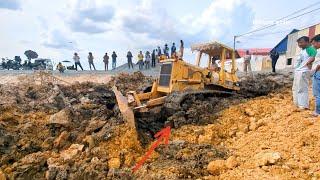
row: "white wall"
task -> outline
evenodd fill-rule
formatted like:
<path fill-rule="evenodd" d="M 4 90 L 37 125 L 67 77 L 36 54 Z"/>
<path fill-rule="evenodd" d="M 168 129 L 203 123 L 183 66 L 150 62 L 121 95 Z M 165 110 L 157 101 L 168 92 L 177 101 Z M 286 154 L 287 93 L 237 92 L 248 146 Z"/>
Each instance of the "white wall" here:
<path fill-rule="evenodd" d="M 253 55 L 252 54 L 251 61 L 251 67 L 252 71 L 260 71 L 271 70 L 271 58 L 270 60 L 269 56 Z M 243 58 L 239 58 L 238 60 L 237 58 L 237 67 L 239 72 L 243 72 L 244 70 L 244 60 Z M 264 66 L 266 67 L 263 67 Z"/>

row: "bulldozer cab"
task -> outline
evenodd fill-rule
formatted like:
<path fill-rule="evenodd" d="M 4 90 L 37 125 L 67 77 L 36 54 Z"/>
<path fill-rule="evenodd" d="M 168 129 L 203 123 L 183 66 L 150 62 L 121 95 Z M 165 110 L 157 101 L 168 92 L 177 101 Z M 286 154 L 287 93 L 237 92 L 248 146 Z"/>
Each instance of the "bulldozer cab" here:
<path fill-rule="evenodd" d="M 202 62 L 201 61 L 205 55 L 207 56 L 207 60 L 205 68 L 209 70 L 214 75 L 218 76 L 219 80 L 218 84 L 226 88 L 235 90 L 239 90 L 239 87 L 235 86 L 234 87 L 234 83 L 238 82 L 239 80 L 236 75 L 237 68 L 236 67 L 236 60 L 235 60 L 237 55 L 235 51 L 231 48 L 225 45 L 215 41 L 213 42 L 208 43 L 196 44 L 191 46 L 191 50 L 197 52 L 196 62 L 196 66 L 200 67 L 200 66 Z"/>
<path fill-rule="evenodd" d="M 192 52 L 197 51 L 196 64 L 198 66 L 200 66 L 202 60 L 205 54 L 209 58 L 207 59 L 206 68 L 211 68 L 214 61 L 218 61 L 221 65 L 221 69 L 225 69 L 225 64 L 228 59 L 232 61 L 232 63 L 231 72 L 236 70 L 235 63 L 235 59 L 236 55 L 233 49 L 227 46 L 217 42 L 212 42 L 210 43 L 196 44 L 192 46 L 191 47 Z"/>

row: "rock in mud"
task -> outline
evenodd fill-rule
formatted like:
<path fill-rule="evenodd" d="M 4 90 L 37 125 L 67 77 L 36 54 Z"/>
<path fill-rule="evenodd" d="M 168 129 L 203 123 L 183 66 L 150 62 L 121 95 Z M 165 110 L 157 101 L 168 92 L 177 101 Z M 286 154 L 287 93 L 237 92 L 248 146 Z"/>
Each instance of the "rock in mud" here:
<path fill-rule="evenodd" d="M 252 117 L 256 114 L 255 113 L 252 109 L 246 108 L 245 110 L 245 114 L 250 117 Z"/>
<path fill-rule="evenodd" d="M 45 172 L 45 178 L 48 180 L 67 180 L 69 176 L 68 173 L 68 169 L 66 167 L 62 166 L 49 166 L 49 170 Z"/>
<path fill-rule="evenodd" d="M 266 166 L 271 165 L 273 165 L 277 163 L 281 158 L 281 156 L 279 152 L 274 152 L 267 150 L 265 151 L 263 151 L 259 153 L 254 156 L 255 161 L 255 165 L 258 167 Z"/>
<path fill-rule="evenodd" d="M 252 131 L 256 130 L 258 127 L 257 123 L 253 122 L 251 122 L 249 126 L 249 130 Z"/>
<path fill-rule="evenodd" d="M 0 180 L 6 180 L 7 179 L 6 176 L 2 170 L 0 170 Z"/>
<path fill-rule="evenodd" d="M 242 123 L 238 125 L 239 131 L 243 133 L 247 133 L 249 131 L 249 127 L 248 124 L 244 123 Z"/>
<path fill-rule="evenodd" d="M 13 175 L 13 179 L 37 179 L 41 178 L 44 172 L 45 170 L 46 172 L 46 164 L 47 158 L 50 156 L 50 152 L 39 152 L 31 154 L 30 154 L 21 159 L 19 162 L 13 164 L 13 171 L 14 169 Z"/>
<path fill-rule="evenodd" d="M 71 116 L 72 118 L 72 114 L 71 110 L 67 109 L 64 109 L 62 110 L 57 113 L 52 115 L 49 120 L 47 124 L 48 125 L 60 125 L 66 127 L 70 127 L 72 122 Z"/>
<path fill-rule="evenodd" d="M 63 131 L 59 136 L 54 142 L 54 147 L 56 148 L 60 148 L 64 147 L 67 143 L 67 141 L 70 135 L 71 134 L 66 131 Z"/>
<path fill-rule="evenodd" d="M 87 136 L 81 141 L 84 143 L 88 145 L 89 150 L 90 150 L 95 147 L 95 139 L 90 135 L 88 136 Z"/>
<path fill-rule="evenodd" d="M 230 156 L 226 161 L 226 166 L 228 169 L 232 169 L 238 166 L 239 164 L 235 156 Z"/>
<path fill-rule="evenodd" d="M 208 165 L 207 170 L 208 170 L 210 174 L 215 175 L 220 175 L 225 169 L 226 171 L 226 164 L 225 160 L 214 160 L 216 161 L 211 161 Z"/>
<path fill-rule="evenodd" d="M 114 169 L 119 169 L 121 164 L 121 162 L 119 158 L 112 158 L 108 161 L 108 165 L 111 170 L 111 168 Z"/>
<path fill-rule="evenodd" d="M 102 128 L 107 122 L 106 121 L 96 120 L 92 120 L 94 121 L 90 121 L 90 122 L 87 128 L 86 127 L 86 132 L 87 134 L 91 134 L 92 132 L 96 132 Z"/>
<path fill-rule="evenodd" d="M 49 150 L 53 148 L 54 140 L 55 142 L 55 137 L 48 137 L 48 139 L 47 137 L 41 145 L 42 150 Z"/>
<path fill-rule="evenodd" d="M 68 149 L 63 151 L 60 155 L 60 158 L 61 156 L 64 160 L 68 160 L 72 159 L 76 156 L 81 152 L 82 152 L 82 151 L 84 147 L 84 145 L 76 144 L 72 144 Z"/>

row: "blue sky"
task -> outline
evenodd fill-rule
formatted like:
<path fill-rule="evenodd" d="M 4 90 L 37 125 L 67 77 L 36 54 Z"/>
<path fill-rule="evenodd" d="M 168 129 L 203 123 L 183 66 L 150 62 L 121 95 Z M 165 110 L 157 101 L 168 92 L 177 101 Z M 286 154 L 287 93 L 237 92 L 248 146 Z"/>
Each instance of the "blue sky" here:
<path fill-rule="evenodd" d="M 298 0 L 285 0 L 281 1 L 271 0 L 266 1 L 248 0 L 119 0 L 57 0 L 53 1 L 45 0 L 0 0 L 0 40 L 0 57 L 6 57 L 13 58 L 16 54 L 24 58 L 23 52 L 28 49 L 36 50 L 40 57 L 52 58 L 57 62 L 62 60 L 71 59 L 73 52 L 79 52 L 83 65 L 87 66 L 87 52 L 92 51 L 99 67 L 102 68 L 102 56 L 107 52 L 117 51 L 119 58 L 119 64 L 125 63 L 126 51 L 131 50 L 134 54 L 141 50 L 150 50 L 155 47 L 167 43 L 177 42 L 182 38 L 186 44 L 186 57 L 189 61 L 193 61 L 193 55 L 188 48 L 193 43 L 204 42 L 214 40 L 219 40 L 232 46 L 233 35 L 241 34 L 270 23 L 277 18 L 284 16 L 309 5 L 317 2 L 317 0 L 302 1 Z M 238 39 L 237 47 L 241 48 L 262 47 L 274 47 L 292 28 L 303 28 L 320 22 L 320 10 L 316 12 L 249 36 L 242 37 Z M 314 8 L 320 7 L 318 3 Z"/>

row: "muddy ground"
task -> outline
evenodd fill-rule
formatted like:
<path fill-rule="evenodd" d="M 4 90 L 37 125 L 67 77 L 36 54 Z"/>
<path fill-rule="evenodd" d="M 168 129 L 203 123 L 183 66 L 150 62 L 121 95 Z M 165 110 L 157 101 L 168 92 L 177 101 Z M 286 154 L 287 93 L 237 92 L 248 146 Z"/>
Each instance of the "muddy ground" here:
<path fill-rule="evenodd" d="M 140 138 L 136 139 L 136 132 L 129 128 L 123 120 L 111 88 L 115 83 L 123 94 L 131 90 L 142 90 L 152 84 L 153 78 L 143 76 L 140 72 L 132 75 L 122 74 L 114 78 L 110 82 L 102 84 L 90 82 L 74 83 L 70 85 L 49 83 L 41 85 L 23 82 L 9 85 L 0 85 L 0 178 L 15 179 L 220 179 L 253 179 L 274 178 L 287 179 L 319 177 L 316 170 L 320 168 L 317 145 L 319 123 L 306 112 L 296 112 L 291 104 L 290 86 L 292 81 L 291 74 L 267 74 L 257 75 L 254 79 L 242 78 L 241 89 L 239 93 L 224 98 L 199 96 L 188 99 L 181 103 L 182 109 L 173 113 L 163 113 L 169 111 L 161 107 L 153 111 L 158 117 L 139 118 L 137 122 Z M 173 124 L 172 134 L 168 148 L 160 146 L 152 156 L 140 170 L 133 174 L 131 169 L 144 154 L 153 141 L 152 136 L 168 122 Z"/>

